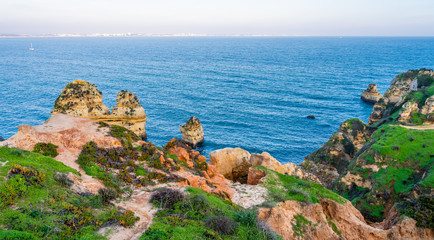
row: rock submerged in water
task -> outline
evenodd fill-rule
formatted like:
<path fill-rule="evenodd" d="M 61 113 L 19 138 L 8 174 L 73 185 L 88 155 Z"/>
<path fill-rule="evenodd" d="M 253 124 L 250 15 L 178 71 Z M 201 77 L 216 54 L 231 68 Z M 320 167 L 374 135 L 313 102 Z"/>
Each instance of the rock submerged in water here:
<path fill-rule="evenodd" d="M 191 117 L 186 123 L 185 125 L 180 125 L 180 129 L 182 136 L 182 140 L 192 146 L 192 148 L 196 148 L 199 145 L 203 143 L 204 138 L 204 134 L 202 126 L 198 118 L 194 117 Z"/>
<path fill-rule="evenodd" d="M 311 115 L 308 115 L 307 118 L 310 119 L 315 119 L 315 116 Z"/>
<path fill-rule="evenodd" d="M 112 108 L 111 114 L 108 107 L 102 103 L 102 92 L 98 90 L 94 84 L 81 80 L 76 80 L 71 83 L 68 83 L 58 98 L 56 99 L 54 107 L 52 111 L 52 115 L 60 113 L 76 117 L 88 118 L 110 124 L 120 125 L 132 131 L 142 138 L 146 139 L 146 132 L 145 128 L 146 124 L 146 115 L 144 110 L 135 94 L 124 90 L 120 91 L 117 96 L 117 106 Z"/>
<path fill-rule="evenodd" d="M 361 97 L 362 100 L 366 102 L 373 103 L 377 103 L 383 97 L 377 90 L 377 85 L 375 84 L 369 84 L 367 89 L 366 90 L 362 92 Z"/>

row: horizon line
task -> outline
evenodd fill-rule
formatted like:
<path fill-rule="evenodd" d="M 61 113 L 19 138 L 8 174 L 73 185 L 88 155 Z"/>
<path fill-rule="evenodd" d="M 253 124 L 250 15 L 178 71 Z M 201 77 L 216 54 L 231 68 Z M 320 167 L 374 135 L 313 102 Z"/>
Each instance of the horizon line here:
<path fill-rule="evenodd" d="M 434 37 L 434 35 L 300 35 L 278 34 L 274 35 L 266 34 L 208 34 L 186 33 L 174 33 L 176 34 L 161 33 L 98 33 L 81 34 L 77 33 L 55 33 L 53 34 L 0 34 L 0 38 L 52 38 L 59 37 L 57 38 L 68 37 Z"/>

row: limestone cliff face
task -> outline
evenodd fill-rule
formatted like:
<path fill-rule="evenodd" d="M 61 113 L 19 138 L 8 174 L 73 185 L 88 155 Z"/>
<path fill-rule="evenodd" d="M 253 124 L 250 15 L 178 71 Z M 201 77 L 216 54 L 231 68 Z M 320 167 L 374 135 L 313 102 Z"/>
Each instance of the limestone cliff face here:
<path fill-rule="evenodd" d="M 368 88 L 364 91 L 362 92 L 361 97 L 362 100 L 367 102 L 376 103 L 382 98 L 382 96 L 377 90 L 377 85 L 375 84 L 369 84 Z"/>
<path fill-rule="evenodd" d="M 426 100 L 426 101 L 420 112 L 422 114 L 426 115 L 427 119 L 425 120 L 424 124 L 434 124 L 434 95 L 432 96 Z"/>
<path fill-rule="evenodd" d="M 191 117 L 186 123 L 185 125 L 180 125 L 180 130 L 182 134 L 182 140 L 189 144 L 194 148 L 198 145 L 202 143 L 204 139 L 204 134 L 202 126 L 198 118 L 194 117 Z"/>
<path fill-rule="evenodd" d="M 411 118 L 411 116 L 415 113 L 419 112 L 418 104 L 412 101 L 410 101 L 403 104 L 402 107 L 403 108 L 399 114 L 398 120 L 401 124 L 402 123 L 410 122 Z"/>
<path fill-rule="evenodd" d="M 434 230 L 425 228 L 420 228 L 416 227 L 416 221 L 410 218 L 405 218 L 393 226 L 386 224 L 376 227 L 368 225 L 358 210 L 351 205 L 350 201 L 343 204 L 327 199 L 321 199 L 321 203 L 312 204 L 308 204 L 291 200 L 279 203 L 275 208 L 260 208 L 258 218 L 266 223 L 285 240 L 296 239 L 352 239 L 357 240 L 361 239 L 374 240 L 397 239 L 432 239 L 434 236 Z M 398 221 L 396 215 L 391 221 Z"/>
<path fill-rule="evenodd" d="M 146 116 L 144 108 L 140 104 L 139 100 L 135 94 L 127 91 L 122 90 L 118 93 L 117 98 L 117 106 L 112 108 L 112 113 L 106 118 L 104 115 L 100 120 L 110 124 L 120 125 L 136 133 L 139 137 L 146 138 L 146 133 L 145 129 L 146 123 Z"/>
<path fill-rule="evenodd" d="M 62 91 L 62 92 L 56 100 L 54 107 L 51 113 L 53 114 L 61 113 L 76 117 L 93 118 L 97 118 L 101 116 L 110 114 L 109 108 L 102 103 L 102 92 L 99 91 L 95 85 L 85 81 L 81 80 L 77 80 L 73 82 L 68 84 Z"/>
<path fill-rule="evenodd" d="M 76 117 L 88 118 L 105 122 L 109 124 L 114 124 L 122 126 L 132 131 L 142 138 L 146 138 L 146 133 L 145 129 L 146 121 L 146 115 L 144 109 L 140 104 L 138 99 L 134 94 L 127 91 L 122 91 L 117 94 L 117 106 L 112 108 L 112 114 L 108 107 L 102 103 L 102 94 L 94 84 L 81 80 L 76 80 L 65 87 L 59 97 L 56 99 L 54 107 L 51 113 L 54 115 L 58 113 L 61 113 Z"/>
<path fill-rule="evenodd" d="M 339 175 L 345 171 L 351 160 L 369 139 L 369 135 L 365 124 L 360 119 L 354 119 L 343 122 L 338 131 L 332 135 L 328 142 L 324 144 L 321 148 L 306 157 L 301 167 L 304 171 L 316 176 L 317 176 L 323 185 L 328 188 L 332 188 L 333 182 L 338 179 Z"/>
<path fill-rule="evenodd" d="M 369 119 L 368 125 L 371 125 L 381 120 L 385 120 L 379 123 L 390 121 L 387 118 L 400 108 L 404 108 L 405 110 L 400 117 L 400 122 L 413 124 L 412 116 L 417 113 L 422 113 L 417 109 L 417 105 L 422 106 L 425 102 L 421 102 L 424 97 L 420 98 L 420 96 L 414 94 L 416 91 L 420 91 L 424 96 L 430 97 L 428 92 L 424 92 L 426 88 L 430 87 L 434 80 L 434 74 L 433 70 L 421 69 L 419 70 L 410 70 L 404 73 L 398 75 L 391 81 L 391 85 L 384 95 L 375 105 Z M 406 103 L 410 101 L 417 104 Z M 421 114 L 427 115 L 425 112 Z"/>

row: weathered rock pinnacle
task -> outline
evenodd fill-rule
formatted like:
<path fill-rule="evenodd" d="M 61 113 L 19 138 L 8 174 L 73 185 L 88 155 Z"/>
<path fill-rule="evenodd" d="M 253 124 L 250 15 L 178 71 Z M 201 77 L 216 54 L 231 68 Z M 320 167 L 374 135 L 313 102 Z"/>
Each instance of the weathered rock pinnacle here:
<path fill-rule="evenodd" d="M 191 144 L 193 148 L 202 143 L 204 139 L 204 134 L 202 126 L 198 118 L 194 117 L 191 117 L 186 123 L 185 125 L 180 125 L 180 130 L 182 134 L 182 140 L 189 144 Z"/>

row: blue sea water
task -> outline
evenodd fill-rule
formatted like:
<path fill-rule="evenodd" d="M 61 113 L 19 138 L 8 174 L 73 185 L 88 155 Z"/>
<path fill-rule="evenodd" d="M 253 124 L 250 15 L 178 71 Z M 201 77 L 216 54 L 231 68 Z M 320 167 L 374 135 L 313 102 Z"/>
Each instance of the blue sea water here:
<path fill-rule="evenodd" d="M 206 139 L 201 152 L 207 156 L 213 150 L 228 147 L 240 147 L 252 152 L 268 151 L 282 163 L 288 162 L 301 163 L 304 157 L 319 148 L 337 129 L 344 120 L 357 117 L 366 122 L 373 107 L 360 101 L 360 93 L 371 83 L 376 83 L 380 92 L 384 93 L 394 76 L 409 69 L 434 68 L 434 38 L 328 37 L 297 37 L 293 38 L 275 37 L 245 38 L 201 37 L 190 38 L 0 38 L 0 136 L 8 138 L 17 132 L 17 126 L 23 124 L 38 125 L 48 119 L 55 100 L 67 83 L 77 79 L 82 79 L 96 84 L 103 93 L 104 102 L 108 107 L 115 106 L 116 93 L 121 90 L 128 90 L 137 94 L 148 115 L 147 128 L 148 140 L 162 146 L 172 138 L 180 138 L 179 125 L 185 123 L 193 115 L 202 121 Z M 315 120 L 307 119 L 306 115 L 315 115 Z M 29 51 L 30 42 L 36 50 Z"/>

